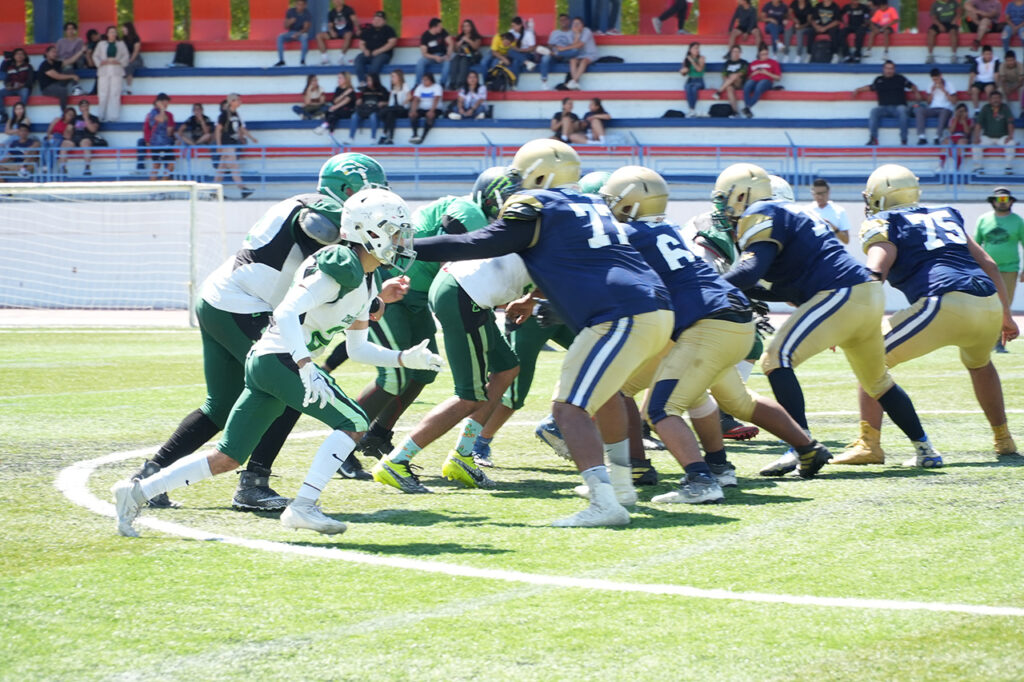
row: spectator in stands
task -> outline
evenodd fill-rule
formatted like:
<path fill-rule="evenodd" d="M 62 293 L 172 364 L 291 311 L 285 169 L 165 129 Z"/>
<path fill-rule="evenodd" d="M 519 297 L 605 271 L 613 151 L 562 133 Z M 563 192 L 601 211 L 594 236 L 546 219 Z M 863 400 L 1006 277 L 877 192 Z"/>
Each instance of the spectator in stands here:
<path fill-rule="evenodd" d="M 457 91 L 457 99 L 453 102 L 447 117 L 452 120 L 473 119 L 486 119 L 487 88 L 480 80 L 479 74 L 474 71 L 469 73 L 466 83 Z"/>
<path fill-rule="evenodd" d="M 455 90 L 462 87 L 465 83 L 469 72 L 482 61 L 481 47 L 483 42 L 482 37 L 477 30 L 474 22 L 468 18 L 461 22 L 460 31 L 454 38 L 454 45 L 447 85 L 448 89 Z M 440 83 L 443 87 L 446 81 L 442 79 Z"/>
<path fill-rule="evenodd" d="M 1005 24 L 1002 33 L 1002 41 L 1004 52 L 1004 57 L 1009 50 L 1012 37 L 1016 35 L 1024 47 L 1024 0 L 1012 0 L 1006 7 L 1004 16 Z"/>
<path fill-rule="evenodd" d="M 215 125 L 211 119 L 205 115 L 202 104 L 196 102 L 192 107 L 192 114 L 179 128 L 179 138 L 184 145 L 210 145 L 213 140 Z"/>
<path fill-rule="evenodd" d="M 521 17 L 516 16 L 511 20 L 509 31 L 515 36 L 515 40 L 508 50 L 508 57 L 514 64 L 521 60 L 523 67 L 532 72 L 538 64 L 535 60 L 535 36 L 532 29 L 528 32 Z"/>
<path fill-rule="evenodd" d="M 137 70 L 145 66 L 144 61 L 141 55 L 142 44 L 133 22 L 123 22 L 121 29 L 122 39 L 127 48 L 129 56 L 129 60 L 127 65 L 124 70 L 124 94 L 131 95 L 134 75 Z"/>
<path fill-rule="evenodd" d="M 3 101 L 5 97 L 12 95 L 18 96 L 21 103 L 27 105 L 34 78 L 34 73 L 25 49 L 19 47 L 14 50 L 10 59 L 6 60 L 3 67 L 4 87 L 0 91 L 0 112 L 4 111 Z"/>
<path fill-rule="evenodd" d="M 566 85 L 569 90 L 580 90 L 580 81 L 588 66 L 598 58 L 598 52 L 592 31 L 584 25 L 582 19 L 577 17 L 572 20 L 571 28 L 573 35 L 573 44 L 581 46 L 579 55 L 570 59 L 570 78 Z"/>
<path fill-rule="evenodd" d="M 553 137 L 567 143 L 571 141 L 572 136 L 583 129 L 580 119 L 573 111 L 573 100 L 568 97 L 564 97 L 561 103 L 561 110 L 552 117 L 550 124 L 550 128 L 554 134 Z"/>
<path fill-rule="evenodd" d="M 761 43 L 761 35 L 757 23 L 758 16 L 756 8 L 751 4 L 751 0 L 737 0 L 737 7 L 729 23 L 728 29 L 729 39 L 725 58 L 728 59 L 731 52 L 731 48 L 737 45 L 741 39 L 750 39 L 756 44 Z"/>
<path fill-rule="evenodd" d="M 781 67 L 778 61 L 770 57 L 768 47 L 762 44 L 758 51 L 758 58 L 749 64 L 749 79 L 744 83 L 743 90 L 744 107 L 742 113 L 748 118 L 752 118 L 753 114 L 751 108 L 760 100 L 762 96 L 781 80 L 782 74 Z"/>
<path fill-rule="evenodd" d="M 61 62 L 63 71 L 68 72 L 78 69 L 83 69 L 87 67 L 85 58 L 86 44 L 78 34 L 78 25 L 74 22 L 65 22 L 64 27 L 64 35 L 56 44 L 58 58 Z"/>
<path fill-rule="evenodd" d="M 956 147 L 963 147 L 971 144 L 973 139 L 973 133 L 974 121 L 970 118 L 967 105 L 964 103 L 958 103 L 955 108 L 953 115 L 950 121 L 948 129 L 950 144 Z M 959 169 L 964 157 L 964 151 L 960 149 L 955 150 L 956 166 Z"/>
<path fill-rule="evenodd" d="M 813 33 L 813 40 L 819 40 L 826 35 L 831 42 L 833 54 L 840 51 L 841 26 L 842 12 L 835 0 L 821 0 L 811 12 L 810 23 Z"/>
<path fill-rule="evenodd" d="M 393 69 L 390 76 L 390 90 L 387 102 L 382 114 L 383 122 L 383 135 L 378 144 L 393 145 L 397 119 L 407 118 L 409 113 L 409 105 L 411 97 L 411 89 L 406 85 L 403 71 L 399 69 Z"/>
<path fill-rule="evenodd" d="M 733 46 L 730 50 L 728 57 L 723 66 L 722 75 L 723 81 L 721 86 L 712 95 L 713 99 L 720 100 L 723 93 L 727 94 L 728 99 L 733 111 L 733 116 L 738 115 L 738 108 L 736 90 L 742 90 L 749 73 L 749 63 L 741 58 L 741 47 Z"/>
<path fill-rule="evenodd" d="M 951 58 L 951 63 L 958 63 L 957 51 L 959 46 L 959 31 L 962 18 L 962 9 L 958 0 L 935 0 L 932 4 L 929 14 L 932 22 L 928 29 L 927 36 L 927 44 L 928 54 L 926 58 L 926 63 L 934 63 L 935 59 L 933 54 L 938 35 L 944 33 L 949 34 L 952 53 Z"/>
<path fill-rule="evenodd" d="M 244 145 L 247 140 L 258 145 L 258 140 L 248 131 L 238 111 L 242 103 L 241 96 L 236 93 L 230 93 L 226 99 L 226 105 L 219 117 L 214 133 L 214 142 L 216 146 L 224 148 L 220 152 L 220 162 L 217 166 L 213 180 L 214 184 L 221 182 L 225 172 L 229 172 L 233 180 L 239 187 L 241 198 L 245 199 L 252 194 L 254 190 L 245 186 L 241 175 L 237 152 L 234 147 Z"/>
<path fill-rule="evenodd" d="M 616 35 L 620 33 L 617 28 L 619 22 L 621 7 L 621 0 L 590 0 L 591 8 L 591 14 L 593 21 L 593 28 L 595 35 Z"/>
<path fill-rule="evenodd" d="M 935 146 L 941 144 L 944 133 L 948 127 L 949 121 L 953 114 L 956 95 L 956 90 L 947 82 L 938 68 L 933 68 L 930 73 L 931 82 L 924 92 L 926 105 L 918 107 L 915 112 L 918 141 L 919 145 L 927 144 L 926 129 L 926 117 L 937 117 L 936 131 L 934 141 Z"/>
<path fill-rule="evenodd" d="M 412 93 L 410 109 L 409 113 L 412 132 L 410 143 L 417 144 L 422 143 L 426 138 L 436 119 L 443 97 L 443 89 L 440 84 L 436 83 L 430 73 L 424 75 L 422 82 L 415 87 Z M 421 121 L 423 122 L 423 132 L 421 136 L 419 132 Z"/>
<path fill-rule="evenodd" d="M 877 36 L 881 35 L 883 39 L 883 59 L 888 60 L 892 37 L 894 33 L 898 31 L 899 23 L 898 11 L 894 7 L 890 7 L 887 0 L 871 0 L 874 10 L 871 17 L 867 42 L 866 54 L 870 55 Z"/>
<path fill-rule="evenodd" d="M 612 116 L 604 109 L 600 98 L 592 98 L 588 104 L 588 111 L 580 122 L 580 131 L 571 138 L 573 142 L 582 143 L 586 142 L 605 143 L 605 129 Z"/>
<path fill-rule="evenodd" d="M 677 34 L 688 34 L 685 28 L 688 12 L 688 4 L 687 0 L 673 0 L 667 9 L 657 17 L 652 18 L 652 23 L 655 33 L 660 34 L 662 30 L 663 23 L 675 15 L 677 22 Z"/>
<path fill-rule="evenodd" d="M 990 92 L 996 88 L 996 79 L 999 67 L 999 60 L 995 60 L 991 46 L 983 46 L 980 59 L 972 60 L 968 82 L 971 96 L 973 111 L 977 114 L 980 105 L 979 101 L 982 94 L 987 97 Z"/>
<path fill-rule="evenodd" d="M 369 121 L 371 129 L 371 139 L 376 140 L 382 112 L 387 103 L 388 91 L 383 87 L 378 74 L 368 74 L 364 83 L 357 93 L 355 113 L 351 118 L 349 133 L 348 144 L 353 144 L 356 136 L 364 121 Z"/>
<path fill-rule="evenodd" d="M 1024 220 L 1011 209 L 1016 199 L 1007 187 L 996 187 L 987 198 L 993 210 L 978 217 L 973 238 L 995 262 L 1011 303 L 1013 301 L 1018 280 L 1024 283 L 1024 273 L 1018 274 L 1021 269 L 1020 250 L 1024 240 Z M 1008 352 L 1001 343 L 997 341 L 996 352 L 1003 353 Z"/>
<path fill-rule="evenodd" d="M 974 163 L 974 172 L 983 172 L 982 166 L 983 160 L 983 147 L 1003 147 L 1005 152 L 1005 169 L 1006 174 L 1012 174 L 1013 170 L 1012 166 L 1015 153 L 1015 131 L 1012 114 L 1007 106 L 1003 101 L 1002 93 L 996 89 L 989 93 L 987 104 L 983 106 L 975 122 L 974 133 L 976 146 L 971 150 Z"/>
<path fill-rule="evenodd" d="M 284 49 L 285 43 L 298 41 L 300 45 L 300 64 L 305 65 L 305 59 L 308 51 L 309 33 L 313 21 L 313 17 L 307 6 L 306 0 L 295 0 L 294 6 L 287 9 L 283 24 L 285 31 L 277 35 L 277 46 L 278 60 L 273 66 L 278 67 L 285 66 L 284 55 Z"/>
<path fill-rule="evenodd" d="M 5 150 L 18 136 L 18 127 L 23 123 L 31 126 L 31 122 L 27 115 L 26 105 L 19 100 L 13 105 L 10 116 L 5 123 L 4 133 L 6 137 L 1 148 Z"/>
<path fill-rule="evenodd" d="M 512 31 L 494 35 L 491 45 L 491 54 L 485 63 L 483 71 L 485 75 L 490 73 L 491 69 L 498 65 L 503 66 L 516 76 L 517 83 L 522 71 L 525 59 L 520 52 L 516 52 L 514 57 L 511 51 L 515 44 L 515 36 Z M 513 84 L 510 89 L 516 89 Z"/>
<path fill-rule="evenodd" d="M 760 15 L 763 26 L 763 33 L 768 39 L 771 44 L 773 52 L 777 57 L 780 53 L 784 55 L 788 52 L 786 45 L 783 41 L 785 30 L 785 22 L 790 10 L 782 0 L 770 0 L 762 5 Z"/>
<path fill-rule="evenodd" d="M 394 30 L 386 22 L 386 14 L 382 11 L 376 11 L 370 25 L 363 27 L 360 33 L 360 37 L 362 44 L 362 52 L 356 56 L 354 64 L 357 78 L 360 82 L 364 82 L 368 73 L 379 75 L 383 67 L 391 61 L 394 49 L 398 39 Z"/>
<path fill-rule="evenodd" d="M 338 76 L 337 85 L 325 115 L 325 121 L 313 131 L 317 134 L 333 133 L 341 120 L 350 118 L 354 114 L 357 96 L 355 89 L 349 76 L 346 72 L 341 72 Z"/>
<path fill-rule="evenodd" d="M 679 73 L 686 77 L 685 90 L 688 107 L 688 116 L 693 117 L 699 116 L 696 109 L 700 91 L 705 89 L 706 58 L 700 52 L 700 42 L 691 42 Z"/>
<path fill-rule="evenodd" d="M 62 112 L 66 107 L 70 94 L 81 94 L 78 85 L 79 79 L 78 75 L 73 73 L 65 74 L 61 70 L 55 46 L 49 46 L 45 51 L 43 61 L 36 71 L 35 78 L 39 83 L 41 94 L 47 96 L 58 98 Z"/>
<path fill-rule="evenodd" d="M 21 123 L 16 126 L 16 134 L 7 144 L 7 151 L 3 158 L 5 162 L 0 168 L 0 174 L 5 176 L 16 175 L 22 179 L 29 178 L 35 171 L 39 153 L 35 151 L 39 146 L 39 141 L 30 135 L 30 126 L 25 123 Z"/>
<path fill-rule="evenodd" d="M 578 56 L 580 52 L 579 46 L 573 46 L 573 35 L 570 29 L 570 20 L 567 14 L 559 14 L 558 19 L 558 28 L 549 33 L 548 44 L 544 49 L 538 48 L 537 52 L 543 56 L 540 62 L 540 71 L 542 87 L 547 88 L 548 77 L 553 63 L 566 61 Z"/>
<path fill-rule="evenodd" d="M 810 0 L 792 0 L 789 9 L 789 24 L 786 28 L 784 36 L 784 44 L 788 47 L 795 35 L 797 52 L 794 60 L 800 63 L 809 49 L 811 37 L 813 33 L 810 23 L 812 8 Z"/>
<path fill-rule="evenodd" d="M 67 148 L 73 147 L 72 136 L 77 112 L 71 105 L 63 109 L 62 114 L 51 122 L 43 139 L 42 144 L 45 165 L 54 168 L 59 164 L 59 172 L 67 176 L 67 169 L 64 161 Z M 59 155 L 55 153 L 59 149 Z"/>
<path fill-rule="evenodd" d="M 309 74 L 302 94 L 303 101 L 302 105 L 294 105 L 291 109 L 304 120 L 316 118 L 321 118 L 324 114 L 327 107 L 326 102 L 326 97 L 315 74 Z"/>
<path fill-rule="evenodd" d="M 144 120 L 143 131 L 143 137 L 139 142 L 140 148 L 149 148 L 152 164 L 149 179 L 153 181 L 167 178 L 173 173 L 175 156 L 172 148 L 175 142 L 176 128 L 174 118 L 169 110 L 170 98 L 166 93 L 159 93 L 154 102 L 154 107 L 147 115 Z"/>
<path fill-rule="evenodd" d="M 894 62 L 888 60 L 883 64 L 882 75 L 876 78 L 871 84 L 859 87 L 853 91 L 854 100 L 863 92 L 871 90 L 876 93 L 878 105 L 871 110 L 869 120 L 870 129 L 869 146 L 878 144 L 878 131 L 883 116 L 897 117 L 899 121 L 901 144 L 906 145 L 908 141 L 909 116 L 908 112 L 907 91 L 912 92 L 915 99 L 921 99 L 917 87 L 901 74 L 897 74 Z"/>
<path fill-rule="evenodd" d="M 996 79 L 996 86 L 1004 95 L 1008 106 L 1012 109 L 1009 103 L 1019 100 L 1021 93 L 1021 86 L 1024 81 L 1024 65 L 1017 59 L 1014 51 L 1008 49 L 998 69 Z"/>
<path fill-rule="evenodd" d="M 347 55 L 354 37 L 358 37 L 358 25 L 355 10 L 349 6 L 342 0 L 332 0 L 332 7 L 327 16 L 326 30 L 318 33 L 316 37 L 319 50 L 321 54 L 321 64 L 326 65 L 330 63 L 330 59 L 328 55 L 328 41 L 341 39 L 342 43 L 339 64 L 345 65 L 349 62 Z"/>
<path fill-rule="evenodd" d="M 90 112 L 90 104 L 88 100 L 83 99 L 78 102 L 79 112 L 75 120 L 71 138 L 73 146 L 84 149 L 83 156 L 85 164 L 83 174 L 87 176 L 91 176 L 91 148 L 97 146 L 108 146 L 104 138 L 99 135 L 100 125 L 100 119 Z"/>
<path fill-rule="evenodd" d="M 101 38 L 99 31 L 95 29 L 88 29 L 86 36 L 86 48 L 85 57 L 87 68 L 95 69 L 96 65 L 93 59 L 93 53 Z"/>
<path fill-rule="evenodd" d="M 838 240 L 845 244 L 849 243 L 849 236 L 850 224 L 845 208 L 830 200 L 830 185 L 824 178 L 816 178 L 812 184 L 812 194 L 813 200 L 804 207 L 804 211 L 821 219 L 831 230 Z"/>
<path fill-rule="evenodd" d="M 102 121 L 117 121 L 120 117 L 121 100 L 123 85 L 126 75 L 126 68 L 130 60 L 130 52 L 125 42 L 118 39 L 116 26 L 109 26 L 106 30 L 105 36 L 96 47 L 93 57 L 98 67 L 97 76 L 99 102 L 98 113 Z"/>
<path fill-rule="evenodd" d="M 985 35 L 990 32 L 999 32 L 1001 28 L 998 20 L 1002 11 L 1002 5 L 1000 0 L 965 0 L 964 9 L 966 23 L 968 30 L 976 34 L 972 44 L 972 51 L 976 51 L 980 48 Z"/>
<path fill-rule="evenodd" d="M 862 59 L 862 52 L 865 40 L 870 28 L 870 20 L 872 12 L 871 7 L 866 0 L 852 0 L 842 11 L 843 25 L 841 39 L 841 47 L 844 54 L 846 63 L 860 63 Z M 853 36 L 852 45 L 850 40 Z"/>
<path fill-rule="evenodd" d="M 454 40 L 443 27 L 441 18 L 433 18 L 429 21 L 427 30 L 421 35 L 419 48 L 421 55 L 416 65 L 415 72 L 415 84 L 419 83 L 426 72 L 439 66 L 442 84 L 448 82 L 454 48 Z"/>

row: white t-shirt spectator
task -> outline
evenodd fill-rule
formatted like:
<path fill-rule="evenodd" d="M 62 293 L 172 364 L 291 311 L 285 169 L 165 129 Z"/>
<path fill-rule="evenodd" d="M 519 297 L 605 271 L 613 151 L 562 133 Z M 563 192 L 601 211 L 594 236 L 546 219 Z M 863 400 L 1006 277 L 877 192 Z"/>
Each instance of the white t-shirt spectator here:
<path fill-rule="evenodd" d="M 817 202 L 811 201 L 803 210 L 820 218 L 827 223 L 834 232 L 849 232 L 850 228 L 849 219 L 844 209 L 833 201 L 829 200 L 824 208 L 819 207 Z"/>
<path fill-rule="evenodd" d="M 956 96 L 956 91 L 948 82 L 944 82 L 944 90 L 936 90 L 935 83 L 930 83 L 926 91 L 929 96 L 934 95 L 930 100 L 931 104 L 928 107 L 935 108 L 943 108 L 952 111 L 955 109 L 955 103 L 951 100 Z"/>
<path fill-rule="evenodd" d="M 443 91 L 442 86 L 436 83 L 428 86 L 422 83 L 415 87 L 413 91 L 413 96 L 419 98 L 419 109 L 428 110 L 433 106 L 436 100 L 437 106 L 440 107 L 440 103 L 443 96 Z"/>
<path fill-rule="evenodd" d="M 402 107 L 406 106 L 406 101 L 409 95 L 409 91 L 408 87 L 404 87 L 399 90 L 390 90 L 387 106 L 393 106 Z"/>
<path fill-rule="evenodd" d="M 458 96 L 463 108 L 467 109 L 471 109 L 481 102 L 486 101 L 487 97 L 487 87 L 481 84 L 476 91 L 467 91 L 460 88 Z"/>

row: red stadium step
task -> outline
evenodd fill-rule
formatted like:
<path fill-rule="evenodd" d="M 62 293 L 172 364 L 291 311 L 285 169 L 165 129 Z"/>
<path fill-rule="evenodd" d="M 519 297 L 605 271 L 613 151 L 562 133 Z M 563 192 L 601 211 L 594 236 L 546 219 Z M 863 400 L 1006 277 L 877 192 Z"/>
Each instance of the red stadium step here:
<path fill-rule="evenodd" d="M 174 13 L 172 0 L 144 0 L 134 4 L 133 22 L 140 37 L 145 37 L 145 40 L 168 41 L 173 39 Z"/>
<path fill-rule="evenodd" d="M 0 43 L 7 48 L 20 45 L 25 41 L 26 33 L 26 9 L 25 0 L 3 0 L 0 4 Z"/>
<path fill-rule="evenodd" d="M 191 0 L 190 42 L 195 45 L 202 44 L 202 41 L 215 41 L 220 44 L 226 42 L 230 35 L 231 17 L 230 0 Z M 158 47 L 154 48 L 148 41 L 145 49 L 153 51 L 160 51 Z"/>

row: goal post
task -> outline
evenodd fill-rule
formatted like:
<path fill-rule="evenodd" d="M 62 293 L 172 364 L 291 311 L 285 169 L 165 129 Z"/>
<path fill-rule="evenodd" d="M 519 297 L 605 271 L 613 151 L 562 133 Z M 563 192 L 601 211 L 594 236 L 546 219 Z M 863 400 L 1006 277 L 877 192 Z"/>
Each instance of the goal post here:
<path fill-rule="evenodd" d="M 157 181 L 151 182 L 16 183 L 0 184 L 0 308 L 103 310 L 188 310 L 190 324 L 195 324 L 194 306 L 201 281 L 227 257 L 222 185 L 193 182 Z"/>

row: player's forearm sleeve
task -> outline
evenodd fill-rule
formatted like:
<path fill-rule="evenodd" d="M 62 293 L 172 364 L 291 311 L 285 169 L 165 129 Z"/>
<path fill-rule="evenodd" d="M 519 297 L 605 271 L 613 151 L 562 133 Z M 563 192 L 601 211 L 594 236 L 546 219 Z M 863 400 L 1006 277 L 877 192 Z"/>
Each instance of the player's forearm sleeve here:
<path fill-rule="evenodd" d="M 346 342 L 350 359 L 363 364 L 379 367 L 398 367 L 401 351 L 390 350 L 368 341 L 368 329 L 351 330 L 346 332 Z"/>
<path fill-rule="evenodd" d="M 755 286 L 768 270 L 778 250 L 777 244 L 769 242 L 756 242 L 746 248 L 738 263 L 727 273 L 723 275 L 724 279 L 741 290 L 747 290 Z"/>
<path fill-rule="evenodd" d="M 415 240 L 414 245 L 418 260 L 433 262 L 470 260 L 495 257 L 523 250 L 529 247 L 533 232 L 532 228 L 499 219 L 483 229 L 463 234 L 443 235 Z"/>
<path fill-rule="evenodd" d="M 316 306 L 317 302 L 314 295 L 308 290 L 302 287 L 294 287 L 289 290 L 284 299 L 273 312 L 274 321 L 278 328 L 281 338 L 289 350 L 292 357 L 297 363 L 301 359 L 310 357 L 310 353 L 306 347 L 300 321 L 302 315 Z"/>

